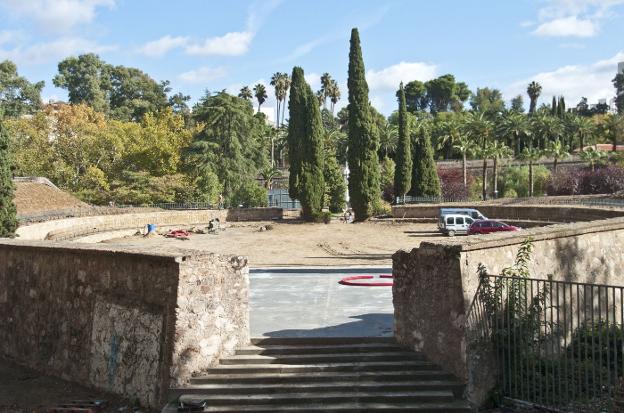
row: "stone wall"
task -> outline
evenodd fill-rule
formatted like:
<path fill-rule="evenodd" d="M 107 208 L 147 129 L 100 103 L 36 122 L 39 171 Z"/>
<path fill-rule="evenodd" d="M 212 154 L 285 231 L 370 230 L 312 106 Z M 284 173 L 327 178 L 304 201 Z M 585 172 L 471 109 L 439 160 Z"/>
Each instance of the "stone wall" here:
<path fill-rule="evenodd" d="M 624 256 L 621 252 L 624 247 L 624 218 L 612 218 L 605 220 L 554 225 L 511 233 L 502 233 L 483 236 L 459 237 L 433 242 L 422 242 L 420 247 L 409 252 L 399 251 L 393 257 L 395 325 L 395 335 L 399 342 L 420 351 L 467 383 L 469 400 L 478 405 L 483 401 L 495 378 L 495 363 L 486 350 L 469 338 L 466 319 L 478 286 L 477 266 L 484 263 L 492 274 L 498 274 L 504 268 L 513 264 L 518 247 L 528 237 L 532 238 L 535 246 L 530 267 L 532 277 L 545 279 L 549 273 L 557 280 L 624 285 Z"/>
<path fill-rule="evenodd" d="M 161 226 L 207 224 L 211 219 L 216 218 L 223 222 L 230 221 L 257 221 L 282 219 L 282 208 L 242 208 L 226 210 L 195 210 L 148 212 L 81 217 L 55 220 L 22 226 L 17 231 L 19 238 L 25 240 L 67 240 L 100 232 L 105 232 L 126 229 L 137 229 L 144 228 L 149 222 Z"/>
<path fill-rule="evenodd" d="M 162 252 L 141 250 L 121 251 L 101 246 L 95 247 L 65 243 L 3 241 L 0 245 L 0 354 L 35 370 L 137 399 L 146 406 L 159 407 L 165 400 L 169 386 L 186 383 L 191 374 L 209 366 L 221 356 L 232 353 L 235 346 L 249 342 L 248 286 L 248 270 L 246 260 L 240 257 L 228 257 L 184 251 Z"/>
<path fill-rule="evenodd" d="M 549 223 L 561 223 L 596 220 L 624 216 L 624 210 L 604 208 L 593 208 L 582 206 L 538 205 L 504 205 L 469 203 L 455 203 L 451 204 L 432 204 L 398 205 L 392 207 L 392 217 L 399 218 L 430 219 L 439 217 L 439 208 L 471 208 L 476 209 L 489 218 L 514 221 L 539 221 Z"/>

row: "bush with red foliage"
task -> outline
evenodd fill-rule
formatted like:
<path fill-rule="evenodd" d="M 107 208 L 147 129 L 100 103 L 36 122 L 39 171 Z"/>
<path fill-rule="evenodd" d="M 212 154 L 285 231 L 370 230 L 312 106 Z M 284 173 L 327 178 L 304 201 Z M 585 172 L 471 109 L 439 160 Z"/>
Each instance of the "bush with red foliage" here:
<path fill-rule="evenodd" d="M 624 190 L 624 168 L 612 166 L 598 168 L 594 171 L 588 168 L 570 169 L 563 170 L 551 176 L 547 185 L 547 195 L 575 195 L 598 194 L 606 194 L 613 193 Z"/>
<path fill-rule="evenodd" d="M 474 181 L 474 177 L 468 173 L 467 178 L 467 186 L 464 188 L 462 169 L 455 168 L 451 169 L 442 168 L 438 168 L 438 173 L 441 183 L 442 197 L 446 199 L 451 199 L 464 200 L 469 198 L 469 189 Z"/>

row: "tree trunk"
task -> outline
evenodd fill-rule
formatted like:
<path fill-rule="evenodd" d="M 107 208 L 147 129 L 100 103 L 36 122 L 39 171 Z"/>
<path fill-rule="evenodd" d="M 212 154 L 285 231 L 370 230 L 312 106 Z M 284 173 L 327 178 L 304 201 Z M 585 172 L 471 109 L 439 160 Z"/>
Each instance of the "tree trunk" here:
<path fill-rule="evenodd" d="M 495 199 L 498 198 L 497 180 L 498 174 L 497 167 L 498 169 L 498 158 L 494 156 L 493 163 L 494 163 L 493 168 L 493 196 Z"/>
<path fill-rule="evenodd" d="M 274 149 L 274 139 L 275 138 L 271 137 L 271 166 L 274 167 L 275 167 Z"/>
<path fill-rule="evenodd" d="M 556 174 L 557 172 L 558 162 L 558 158 L 556 157 L 554 157 L 553 164 L 553 173 Z"/>
<path fill-rule="evenodd" d="M 582 133 L 579 135 L 580 141 L 580 152 L 584 152 L 584 137 Z"/>
<path fill-rule="evenodd" d="M 485 200 L 487 199 L 487 160 L 484 156 L 483 162 L 482 179 L 482 199 Z"/>
<path fill-rule="evenodd" d="M 529 197 L 533 197 L 534 191 L 533 192 L 534 187 L 533 176 L 533 161 L 529 161 Z"/>
<path fill-rule="evenodd" d="M 463 160 L 463 182 L 464 188 L 467 188 L 467 161 L 466 152 L 463 152 L 462 156 Z"/>

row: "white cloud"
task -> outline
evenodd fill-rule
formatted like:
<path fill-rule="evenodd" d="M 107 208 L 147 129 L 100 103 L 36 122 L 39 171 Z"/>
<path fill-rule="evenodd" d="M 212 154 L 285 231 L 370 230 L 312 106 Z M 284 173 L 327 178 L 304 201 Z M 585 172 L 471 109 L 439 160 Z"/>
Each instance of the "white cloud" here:
<path fill-rule="evenodd" d="M 93 53 L 101 53 L 115 50 L 117 46 L 107 45 L 101 45 L 86 39 L 71 37 L 65 37 L 49 42 L 36 43 L 27 47 L 17 46 L 11 49 L 0 49 L 0 60 L 9 59 L 19 64 L 39 64 L 57 61 L 68 56 L 86 52 Z"/>
<path fill-rule="evenodd" d="M 222 67 L 210 68 L 212 67 L 200 67 L 200 68 L 193 70 L 188 71 L 183 73 L 178 76 L 181 81 L 188 83 L 192 83 L 196 84 L 201 83 L 207 83 L 214 80 L 225 76 L 227 73 L 226 69 Z"/>
<path fill-rule="evenodd" d="M 168 53 L 171 50 L 176 48 L 183 47 L 188 43 L 188 37 L 176 36 L 178 37 L 174 37 L 167 35 L 157 40 L 149 42 L 144 45 L 138 49 L 139 53 L 140 53 L 149 57 L 161 57 Z"/>
<path fill-rule="evenodd" d="M 576 105 L 582 97 L 587 97 L 590 103 L 604 98 L 608 100 L 616 94 L 611 81 L 617 72 L 617 63 L 624 60 L 624 52 L 619 52 L 613 57 L 587 65 L 569 65 L 547 72 L 538 73 L 531 77 L 515 82 L 505 89 L 505 96 L 509 99 L 519 94 L 526 96 L 526 87 L 533 79 L 542 85 L 541 102 L 550 102 L 551 96 L 564 96 L 568 106 Z"/>
<path fill-rule="evenodd" d="M 312 72 L 304 75 L 305 81 L 309 84 L 313 91 L 319 90 L 321 86 L 321 82 L 320 79 L 321 75 L 317 73 Z"/>
<path fill-rule="evenodd" d="M 397 90 L 401 81 L 406 83 L 413 80 L 425 81 L 434 77 L 436 73 L 436 66 L 431 64 L 419 62 L 400 62 L 400 63 L 378 70 L 367 70 L 366 77 L 370 90 Z"/>
<path fill-rule="evenodd" d="M 231 32 L 222 36 L 207 38 L 201 43 L 191 44 L 186 47 L 187 54 L 204 56 L 215 55 L 236 56 L 244 54 L 248 51 L 249 47 L 254 36 L 252 32 L 245 31 L 243 32 Z"/>
<path fill-rule="evenodd" d="M 613 9 L 618 6 L 624 4 L 624 0 L 545 0 L 545 6 L 539 9 L 538 14 L 539 23 L 537 29 L 532 33 L 542 36 L 569 37 L 592 37 L 599 33 L 601 24 L 607 19 L 613 16 Z"/>
<path fill-rule="evenodd" d="M 66 32 L 80 24 L 90 23 L 95 18 L 97 7 L 106 7 L 111 8 L 115 6 L 115 0 L 2 0 L 0 3 L 13 17 L 31 19 L 44 29 L 53 32 Z"/>
<path fill-rule="evenodd" d="M 538 26 L 536 30 L 533 33 L 540 36 L 553 37 L 593 37 L 597 32 L 597 26 L 592 20 L 586 19 L 580 19 L 575 16 L 570 16 L 549 21 Z"/>

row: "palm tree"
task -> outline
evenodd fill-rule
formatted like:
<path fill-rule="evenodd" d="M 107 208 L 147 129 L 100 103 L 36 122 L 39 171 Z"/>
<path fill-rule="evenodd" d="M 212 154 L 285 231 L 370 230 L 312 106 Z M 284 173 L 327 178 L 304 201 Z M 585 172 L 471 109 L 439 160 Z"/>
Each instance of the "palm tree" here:
<path fill-rule="evenodd" d="M 617 151 L 617 146 L 619 139 L 624 132 L 624 115 L 611 114 L 608 118 L 606 122 L 606 128 L 608 136 L 610 136 L 612 143 L 612 151 L 615 152 Z"/>
<path fill-rule="evenodd" d="M 539 161 L 543 156 L 543 152 L 538 148 L 529 147 L 525 147 L 521 153 L 519 159 L 523 160 L 528 162 L 529 172 L 529 197 L 532 197 L 534 193 L 534 182 L 533 167 L 535 162 Z"/>
<path fill-rule="evenodd" d="M 441 123 L 440 128 L 442 132 L 438 139 L 436 150 L 442 150 L 446 148 L 445 158 L 451 158 L 453 149 L 457 141 L 463 133 L 463 119 L 458 117 L 456 114 L 448 118 Z"/>
<path fill-rule="evenodd" d="M 538 145 L 543 151 L 546 147 L 546 143 L 560 139 L 564 132 L 563 123 L 561 119 L 556 117 L 551 116 L 547 113 L 541 112 L 531 118 L 531 126 L 533 135 L 538 138 Z"/>
<path fill-rule="evenodd" d="M 583 152 L 586 144 L 593 141 L 593 138 L 596 132 L 595 124 L 588 117 L 582 116 L 575 116 L 572 121 L 573 130 L 573 134 L 578 137 L 579 141 L 580 152 Z"/>
<path fill-rule="evenodd" d="M 321 87 L 320 91 L 322 92 L 322 101 L 320 101 L 322 104 L 323 108 L 326 108 L 326 99 L 329 95 L 329 90 L 333 81 L 330 74 L 326 72 L 322 74 L 320 79 L 321 83 Z"/>
<path fill-rule="evenodd" d="M 396 149 L 398 142 L 398 127 L 391 125 L 386 121 L 382 126 L 378 128 L 379 134 L 380 145 L 380 149 L 383 153 L 383 158 L 387 158 L 389 154 L 393 154 Z"/>
<path fill-rule="evenodd" d="M 533 80 L 527 87 L 527 93 L 530 98 L 530 103 L 529 114 L 533 114 L 536 110 L 537 106 L 537 101 L 541 93 L 542 89 L 541 85 Z"/>
<path fill-rule="evenodd" d="M 471 112 L 467 118 L 466 125 L 469 135 L 477 142 L 479 142 L 479 148 L 477 152 L 478 156 L 482 157 L 483 162 L 482 179 L 482 197 L 485 201 L 487 197 L 487 170 L 489 153 L 488 146 L 492 139 L 494 130 L 494 123 L 488 119 L 483 112 Z"/>
<path fill-rule="evenodd" d="M 318 101 L 319 106 L 323 106 L 324 105 L 325 97 L 324 93 L 322 89 L 321 89 L 316 92 L 316 96 Z"/>
<path fill-rule="evenodd" d="M 272 183 L 274 178 L 281 177 L 281 172 L 276 166 L 272 166 L 266 165 L 260 172 L 261 177 L 264 181 L 264 187 L 268 190 L 272 189 Z"/>
<path fill-rule="evenodd" d="M 590 165 L 592 173 L 595 171 L 595 166 L 598 162 L 606 157 L 606 153 L 599 151 L 594 147 L 590 147 L 580 154 L 581 158 Z"/>
<path fill-rule="evenodd" d="M 255 85 L 253 89 L 255 98 L 257 99 L 258 103 L 258 113 L 260 110 L 261 105 L 265 102 L 268 97 L 266 90 L 266 88 L 262 83 L 261 85 L 260 83 Z"/>
<path fill-rule="evenodd" d="M 519 154 L 526 145 L 531 132 L 530 125 L 527 116 L 521 113 L 511 111 L 504 115 L 499 126 L 499 133 L 507 138 L 508 146 L 512 147 L 516 155 Z"/>
<path fill-rule="evenodd" d="M 557 174 L 558 160 L 567 158 L 570 155 L 568 151 L 566 146 L 558 138 L 558 140 L 551 142 L 550 143 L 546 151 L 547 155 L 553 158 L 553 173 Z"/>
<path fill-rule="evenodd" d="M 274 87 L 275 94 L 276 100 L 276 126 L 279 127 L 280 125 L 280 118 L 283 124 L 283 112 L 285 112 L 285 104 L 288 90 L 290 86 L 290 78 L 288 74 L 280 72 L 275 72 L 271 78 L 270 84 Z"/>
<path fill-rule="evenodd" d="M 462 156 L 462 162 L 463 180 L 464 188 L 467 188 L 467 157 L 470 156 L 476 152 L 478 148 L 474 141 L 470 139 L 467 135 L 459 135 L 454 146 L 454 148 L 460 152 Z"/>
<path fill-rule="evenodd" d="M 332 79 L 328 92 L 328 96 L 330 99 L 331 105 L 331 109 L 332 117 L 334 114 L 335 105 L 341 97 L 341 93 L 338 84 L 335 80 Z"/>
<path fill-rule="evenodd" d="M 240 91 L 238 95 L 239 98 L 242 98 L 247 100 L 251 100 L 253 99 L 253 95 L 252 92 L 248 86 L 244 86 L 244 87 L 240 89 Z"/>
<path fill-rule="evenodd" d="M 498 177 L 498 163 L 499 159 L 507 158 L 513 156 L 513 151 L 507 146 L 503 143 L 497 141 L 493 141 L 489 146 L 489 150 L 488 151 L 490 156 L 493 160 L 493 190 L 494 198 L 498 197 L 497 181 Z"/>

